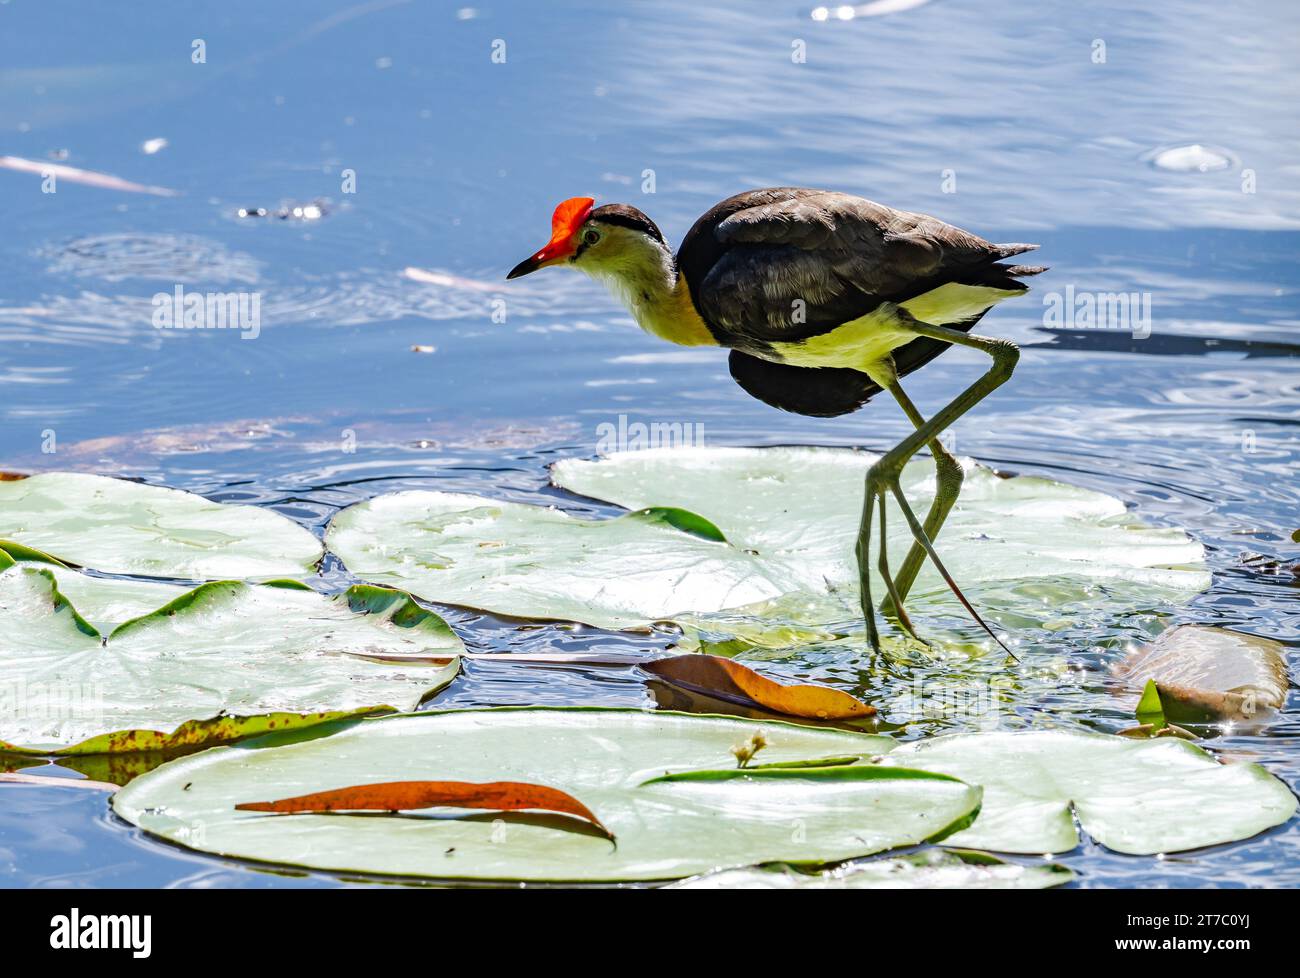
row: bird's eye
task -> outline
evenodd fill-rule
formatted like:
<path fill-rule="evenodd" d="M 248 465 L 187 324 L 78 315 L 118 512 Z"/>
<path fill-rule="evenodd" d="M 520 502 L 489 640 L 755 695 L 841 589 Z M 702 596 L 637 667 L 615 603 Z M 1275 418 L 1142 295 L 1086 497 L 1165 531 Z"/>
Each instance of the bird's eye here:
<path fill-rule="evenodd" d="M 584 230 L 582 237 L 583 242 L 588 245 L 594 245 L 599 241 L 601 236 L 599 232 L 593 229 Z"/>

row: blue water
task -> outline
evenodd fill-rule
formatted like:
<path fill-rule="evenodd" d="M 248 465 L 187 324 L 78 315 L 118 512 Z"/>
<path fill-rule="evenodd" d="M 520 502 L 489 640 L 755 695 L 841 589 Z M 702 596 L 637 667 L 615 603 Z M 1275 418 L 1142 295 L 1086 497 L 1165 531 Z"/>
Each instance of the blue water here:
<path fill-rule="evenodd" d="M 740 189 L 769 185 L 827 186 L 937 215 L 996 240 L 1038 240 L 1050 269 L 1027 298 L 1000 307 L 981 328 L 1019 341 L 1025 352 L 1013 381 L 956 427 L 956 449 L 1004 470 L 1049 475 L 1114 493 L 1149 521 L 1184 526 L 1207 546 L 1215 583 L 1178 618 L 1236 627 L 1285 642 L 1294 672 L 1300 639 L 1299 550 L 1288 538 L 1300 522 L 1300 302 L 1299 8 L 1289 3 L 1166 2 L 1153 11 L 1115 2 L 1008 4 L 937 0 L 898 13 L 818 21 L 799 3 L 504 4 L 472 8 L 440 3 L 38 3 L 0 2 L 0 155 L 75 167 L 177 192 L 163 197 L 97 187 L 0 168 L 0 468 L 25 472 L 74 469 L 146 479 L 228 500 L 259 501 L 319 529 L 340 506 L 392 489 L 436 486 L 536 502 L 553 458 L 595 454 L 599 424 L 628 419 L 703 424 L 710 444 L 892 445 L 907 428 L 887 403 L 833 422 L 781 414 L 745 397 L 716 351 L 678 351 L 640 333 L 600 289 L 559 272 L 504 284 L 503 272 L 545 240 L 554 203 L 580 193 L 642 207 L 677 241 L 704 208 Z M 145 838 L 113 818 L 93 792 L 0 785 L 0 880 L 7 885 L 332 885 L 328 875 L 283 876 L 182 852 Z M 1089 844 L 1065 858 L 1086 885 L 1300 885 L 1300 831 L 1295 822 L 1256 840 L 1161 860 L 1115 856 Z M 437 705 L 540 703 L 644 704 L 652 695 L 631 670 L 472 665 Z M 262 334 L 153 329 L 150 298 L 177 286 L 261 293 Z M 1078 291 L 1151 293 L 1151 334 L 1044 328 L 1043 294 Z M 645 637 L 515 626 L 458 610 L 448 614 L 477 649 L 645 649 Z M 1295 694 L 1281 714 L 1257 728 L 1217 735 L 1215 750 L 1260 761 L 1294 787 L 1300 782 Z M 1097 683 L 1019 712 L 1104 730 L 1123 725 Z M 978 358 L 954 351 L 910 380 L 912 397 L 931 411 L 983 369 Z M 847 661 L 805 661 L 798 669 L 890 704 L 891 681 Z M 1198 143 L 1210 169 L 1173 170 L 1152 162 L 1161 150 Z M 1098 670 L 1113 638 L 1102 634 L 1077 650 L 1080 664 Z M 315 204 L 320 218 L 293 217 L 293 208 Z"/>

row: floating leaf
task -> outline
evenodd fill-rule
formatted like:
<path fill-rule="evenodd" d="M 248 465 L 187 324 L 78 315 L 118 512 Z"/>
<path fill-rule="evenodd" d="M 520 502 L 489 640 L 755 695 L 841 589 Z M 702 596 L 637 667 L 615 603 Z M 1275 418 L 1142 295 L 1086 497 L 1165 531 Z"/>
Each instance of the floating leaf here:
<path fill-rule="evenodd" d="M 702 606 L 719 607 L 736 598 L 745 604 L 778 596 L 783 588 L 756 559 L 729 546 L 681 530 L 665 521 L 629 514 L 613 520 L 586 521 L 552 509 L 442 492 L 410 491 L 381 496 L 342 511 L 330 524 L 326 540 L 354 574 L 373 583 L 392 585 L 400 581 L 430 600 L 485 609 L 519 617 L 574 620 L 612 628 L 639 626 Z"/>
<path fill-rule="evenodd" d="M 689 770 L 663 774 L 647 780 L 644 784 L 695 782 L 717 782 L 794 779 L 812 782 L 858 782 L 895 779 L 960 780 L 944 774 L 905 767 L 864 764 L 840 765 L 810 765 L 806 763 L 797 763 L 787 766 L 772 762 L 761 766 Z"/>
<path fill-rule="evenodd" d="M 77 779 L 61 776 L 54 776 L 15 772 L 0 772 L 0 782 L 26 784 L 39 787 L 63 787 L 76 789 L 112 792 L 117 791 L 118 785 L 109 783 L 85 779 Z"/>
<path fill-rule="evenodd" d="M 1282 707 L 1290 681 L 1281 645 L 1272 640 L 1211 625 L 1182 625 L 1166 631 L 1148 646 L 1119 665 L 1117 676 L 1134 685 L 1144 683 L 1157 694 L 1159 711 L 1166 717 L 1184 723 L 1202 723 L 1220 719 L 1249 720 Z"/>
<path fill-rule="evenodd" d="M 0 569 L 11 565 L 15 562 L 32 562 L 63 567 L 67 566 L 64 562 L 42 551 L 24 545 L 14 541 L 0 539 Z"/>
<path fill-rule="evenodd" d="M 38 570 L 45 570 L 53 576 L 60 591 L 84 619 L 98 631 L 105 634 L 125 621 L 145 615 L 172 601 L 191 589 L 186 587 L 150 581 L 92 576 L 62 566 L 24 561 L 19 565 Z"/>
<path fill-rule="evenodd" d="M 937 837 L 968 821 L 979 805 L 979 790 L 955 780 L 894 777 L 860 781 L 785 776 L 714 783 L 642 784 L 656 774 L 728 763 L 730 747 L 761 729 L 768 743 L 763 758 L 788 762 L 826 755 L 871 756 L 892 745 L 888 738 L 793 724 L 631 710 L 533 708 L 430 713 L 355 722 L 326 737 L 271 736 L 174 760 L 132 782 L 114 796 L 113 809 L 129 822 L 166 839 L 216 854 L 329 870 L 460 879 L 602 881 L 673 879 L 718 868 L 774 861 L 835 862 Z M 470 816 L 452 819 L 320 818 L 306 828 L 301 818 L 265 818 L 232 808 L 249 797 L 308 794 L 352 782 L 422 780 L 431 776 L 473 782 L 506 780 L 548 785 L 583 800 L 618 839 L 617 848 L 590 834 L 557 831 L 545 815 Z"/>
<path fill-rule="evenodd" d="M 12 156 L 0 156 L 0 168 L 34 174 L 46 179 L 52 176 L 57 180 L 106 189 L 168 197 L 177 196 L 178 192 L 169 188 L 140 184 L 112 175 L 51 162 L 30 160 Z"/>
<path fill-rule="evenodd" d="M 1161 701 L 1160 693 L 1154 680 L 1148 680 L 1134 714 L 1140 723 L 1136 726 L 1116 731 L 1121 736 L 1136 738 L 1145 738 L 1171 736 L 1194 741 L 1198 739 L 1196 735 L 1181 727 L 1168 723 Z"/>
<path fill-rule="evenodd" d="M 821 720 L 846 719 L 875 715 L 876 709 L 843 691 L 824 686 L 803 684 L 789 685 L 778 683 L 737 662 L 722 657 L 697 653 L 652 660 L 643 664 L 642 669 L 670 683 L 730 701 L 756 705 L 787 715 Z"/>
<path fill-rule="evenodd" d="M 53 555 L 62 561 L 106 573 L 193 580 L 228 578 L 255 579 L 293 576 L 311 572 L 323 552 L 320 543 L 310 532 L 284 516 L 262 507 L 216 503 L 189 492 L 80 473 L 48 473 L 13 482 L 0 482 L 0 537 Z"/>
<path fill-rule="evenodd" d="M 701 889 L 1038 889 L 1054 887 L 1071 882 L 1075 876 L 1067 867 L 1052 863 L 1028 865 L 1008 863 L 983 853 L 935 848 L 903 856 L 852 863 L 820 873 L 807 873 L 785 865 L 730 870 L 704 875 L 672 884 L 670 888 Z"/>
<path fill-rule="evenodd" d="M 768 768 L 818 768 L 854 764 L 864 759 L 859 755 L 834 755 L 824 757 L 801 760 L 780 761 L 769 763 L 747 765 L 747 770 L 752 771 Z"/>
<path fill-rule="evenodd" d="M 443 619 L 418 607 L 407 595 L 390 592 L 385 604 L 366 586 L 332 598 L 310 590 L 217 581 L 185 592 L 146 615 L 119 624 L 105 637 L 81 616 L 57 583 L 79 579 L 75 572 L 20 564 L 0 572 L 0 669 L 8 680 L 0 694 L 0 748 L 45 753 L 90 753 L 176 749 L 314 723 L 350 715 L 411 708 L 457 675 L 457 662 L 442 668 L 416 663 L 386 664 L 357 658 L 371 652 L 456 653 L 462 646 Z"/>
<path fill-rule="evenodd" d="M 369 581 L 408 589 L 427 599 L 524 617 L 571 620 L 620 629 L 670 619 L 707 633 L 711 621 L 736 626 L 717 629 L 770 645 L 771 626 L 826 626 L 859 618 L 854 549 L 866 469 L 877 457 L 856 451 L 814 448 L 659 449 L 618 454 L 595 461 L 564 460 L 553 467 L 553 480 L 563 488 L 633 510 L 614 519 L 581 519 L 553 509 L 450 493 L 411 491 L 377 497 L 344 510 L 330 524 L 326 540 L 352 572 Z M 944 561 L 968 592 L 1015 583 L 1074 582 L 1057 604 L 1103 602 L 1110 608 L 1178 599 L 1207 585 L 1200 546 L 1180 531 L 1137 525 L 1120 501 L 1097 492 L 1030 477 L 1001 478 L 985 468 L 973 467 L 943 535 Z M 914 613 L 954 611 L 952 596 L 931 570 L 925 570 L 910 601 Z M 927 458 L 906 467 L 903 487 L 922 514 L 933 491 L 933 465 Z M 899 560 L 910 540 L 902 517 L 894 512 L 889 522 Z M 1024 599 L 1024 614 L 1044 614 L 1038 596 Z M 783 633 L 782 641 L 799 641 L 796 631 Z"/>
<path fill-rule="evenodd" d="M 477 783 L 454 781 L 402 781 L 370 784 L 335 789 L 267 802 L 238 803 L 235 810 L 280 813 L 304 813 L 366 811 L 400 812 L 440 807 L 510 811 L 538 810 L 570 815 L 590 823 L 610 839 L 615 838 L 590 809 L 568 793 L 547 786 L 508 781 Z"/>
<path fill-rule="evenodd" d="M 1287 787 L 1256 764 L 1218 762 L 1207 752 L 1180 739 L 1133 740 L 1109 735 L 1055 730 L 1051 731 L 949 735 L 901 746 L 882 762 L 949 774 L 985 788 L 983 807 L 974 826 L 952 837 L 953 844 L 997 851 L 1039 853 L 1071 851 L 1079 842 L 1073 818 L 1092 839 L 1120 853 L 1147 854 L 1178 851 L 1245 839 L 1288 820 L 1296 810 L 1296 798 Z"/>
<path fill-rule="evenodd" d="M 1144 723 L 1149 724 L 1157 730 L 1165 726 L 1166 722 L 1160 700 L 1159 693 L 1154 680 L 1148 680 L 1142 696 L 1136 709 L 1136 717 Z"/>
<path fill-rule="evenodd" d="M 789 558 L 810 573 L 808 583 L 813 590 L 827 569 L 832 583 L 855 583 L 858 575 L 853 551 L 866 471 L 880 456 L 851 450 L 807 447 L 658 449 L 619 453 L 593 461 L 566 459 L 552 466 L 553 482 L 566 489 L 632 509 L 653 505 L 678 507 L 707 515 L 733 544 L 758 551 L 768 558 Z M 1202 561 L 1204 550 L 1181 531 L 1146 527 L 1127 518 L 1123 502 L 1102 493 L 1036 477 L 1003 477 L 968 460 L 961 501 L 943 530 L 950 553 L 946 563 L 969 581 L 1006 581 L 1059 575 L 1101 580 L 1121 577 L 1154 585 L 1201 590 L 1209 581 L 1203 569 L 1168 569 Z M 933 462 L 918 458 L 905 469 L 901 482 L 918 513 L 923 513 L 933 494 Z M 899 550 L 911 539 L 899 514 L 890 512 Z M 923 580 L 939 592 L 946 589 L 931 569 Z"/>
<path fill-rule="evenodd" d="M 705 540 L 720 543 L 728 542 L 716 525 L 695 513 L 677 507 L 648 507 L 629 514 L 634 518 L 647 522 L 660 522 Z"/>

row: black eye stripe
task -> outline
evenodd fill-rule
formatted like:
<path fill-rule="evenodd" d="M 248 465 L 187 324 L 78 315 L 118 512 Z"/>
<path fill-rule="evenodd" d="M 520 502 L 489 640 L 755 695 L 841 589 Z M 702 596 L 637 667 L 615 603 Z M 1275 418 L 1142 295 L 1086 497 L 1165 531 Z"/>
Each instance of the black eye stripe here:
<path fill-rule="evenodd" d="M 647 217 L 639 211 L 627 205 L 616 204 L 599 207 L 590 215 L 589 220 L 599 223 L 624 227 L 647 234 L 661 243 L 667 244 L 658 227 Z"/>

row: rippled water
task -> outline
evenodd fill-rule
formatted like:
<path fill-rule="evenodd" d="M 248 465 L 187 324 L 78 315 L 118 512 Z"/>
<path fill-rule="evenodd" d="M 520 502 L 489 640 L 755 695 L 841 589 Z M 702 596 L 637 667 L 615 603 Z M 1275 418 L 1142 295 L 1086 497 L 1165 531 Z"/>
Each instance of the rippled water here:
<path fill-rule="evenodd" d="M 981 328 L 1020 341 L 1025 352 L 1013 381 L 956 427 L 956 449 L 1003 470 L 1052 476 L 1113 493 L 1149 522 L 1184 526 L 1206 545 L 1215 583 L 1170 620 L 1220 623 L 1285 642 L 1294 674 L 1300 638 L 1300 552 L 1288 536 L 1300 523 L 1300 308 L 1300 131 L 1293 44 L 1300 10 L 1290 3 L 1168 3 L 1141 11 L 1115 2 L 1018 5 L 936 0 L 891 14 L 813 20 L 813 6 L 740 4 L 534 5 L 227 3 L 217 13 L 177 3 L 136 15 L 87 3 L 0 6 L 0 156 L 57 163 L 180 192 L 168 198 L 61 181 L 46 195 L 39 174 L 0 167 L 0 468 L 30 472 L 59 468 L 123 475 L 272 507 L 319 530 L 337 508 L 388 490 L 435 487 L 607 512 L 547 488 L 548 462 L 595 453 L 599 424 L 619 419 L 703 423 L 710 444 L 891 445 L 907 428 L 886 403 L 834 422 L 779 414 L 744 396 L 716 352 L 672 349 L 639 333 L 603 293 L 575 277 L 546 274 L 504 286 L 503 272 L 542 240 L 554 202 L 584 192 L 641 206 L 676 240 L 701 210 L 740 188 L 776 184 L 826 185 L 938 215 L 997 240 L 1039 240 L 1049 271 L 1026 299 L 999 308 Z M 0 816 L 0 879 L 17 884 L 330 885 L 331 877 L 276 875 L 184 853 L 141 837 L 111 817 L 93 793 L 6 786 Z M 1120 728 L 1132 707 L 1107 688 L 1104 668 L 1155 625 L 1075 622 L 1022 668 L 1010 723 Z M 1088 844 L 1061 860 L 1082 872 L 1081 885 L 1300 885 L 1300 830 L 1294 822 L 1255 840 L 1161 860 L 1121 857 Z M 676 702 L 626 669 L 474 664 L 437 705 Z M 979 660 L 875 667 L 842 647 L 768 656 L 780 671 L 832 681 L 872 699 L 908 738 L 969 721 L 917 719 L 910 683 L 988 669 Z M 262 334 L 155 330 L 151 296 L 176 287 L 262 294 Z M 448 612 L 473 649 L 639 650 L 672 640 L 556 626 L 527 628 L 458 609 Z M 1043 296 L 1067 290 L 1151 293 L 1151 333 L 1044 327 Z M 1300 779 L 1295 692 L 1283 713 L 1252 728 L 1210 732 L 1215 750 L 1259 760 L 1294 787 Z M 912 396 L 931 411 L 983 368 L 977 357 L 954 351 L 911 379 Z M 206 40 L 207 63 L 192 64 L 190 38 Z M 490 60 L 496 39 L 506 42 L 506 64 Z M 344 170 L 355 171 L 357 193 L 343 194 Z"/>

